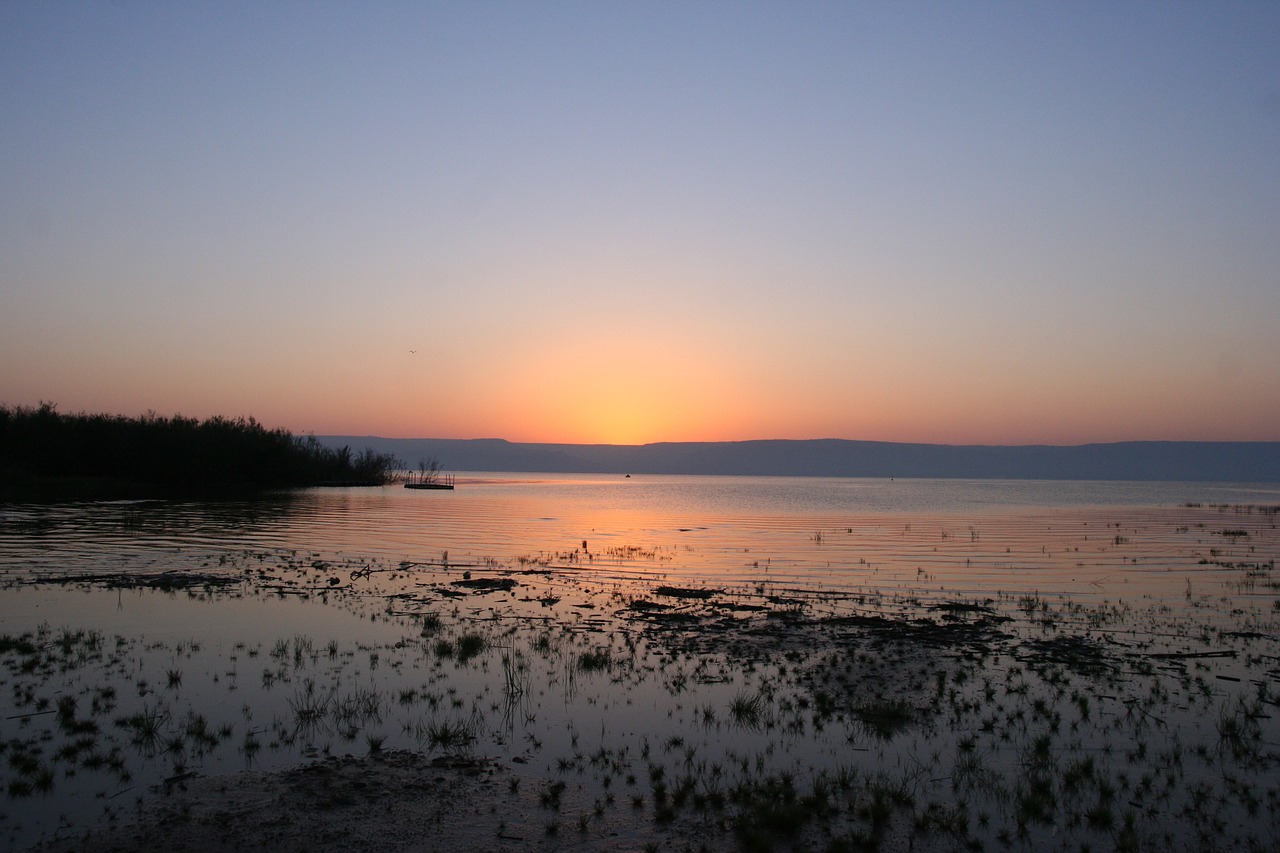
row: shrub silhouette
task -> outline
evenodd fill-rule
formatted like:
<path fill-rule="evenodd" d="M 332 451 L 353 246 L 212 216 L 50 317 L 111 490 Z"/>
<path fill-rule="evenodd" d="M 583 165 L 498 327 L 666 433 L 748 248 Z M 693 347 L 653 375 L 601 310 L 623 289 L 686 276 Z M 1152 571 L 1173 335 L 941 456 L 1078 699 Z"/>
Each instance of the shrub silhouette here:
<path fill-rule="evenodd" d="M 354 455 L 349 447 L 335 449 L 323 447 L 314 436 L 299 439 L 283 429 L 268 429 L 253 419 L 216 416 L 202 421 L 177 415 L 168 418 L 150 412 L 135 418 L 103 414 L 59 414 L 54 404 L 43 402 L 37 407 L 0 407 L 0 483 L 17 484 L 40 478 L 102 478 L 180 488 L 271 488 L 339 483 L 383 483 L 402 465 L 395 457 L 368 448 Z"/>

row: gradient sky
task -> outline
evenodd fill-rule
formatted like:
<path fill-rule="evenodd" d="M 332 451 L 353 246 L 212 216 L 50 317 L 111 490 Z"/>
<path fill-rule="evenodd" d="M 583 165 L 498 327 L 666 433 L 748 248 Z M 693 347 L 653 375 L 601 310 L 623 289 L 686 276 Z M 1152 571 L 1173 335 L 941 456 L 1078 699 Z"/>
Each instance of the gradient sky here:
<path fill-rule="evenodd" d="M 1108 3 L 263 3 L 7 2 L 0 5 L 0 402 L 77 411 L 246 416 L 297 432 L 613 443 L 827 437 L 964 444 L 1065 444 L 1132 439 L 1280 440 L 1280 3 Z"/>

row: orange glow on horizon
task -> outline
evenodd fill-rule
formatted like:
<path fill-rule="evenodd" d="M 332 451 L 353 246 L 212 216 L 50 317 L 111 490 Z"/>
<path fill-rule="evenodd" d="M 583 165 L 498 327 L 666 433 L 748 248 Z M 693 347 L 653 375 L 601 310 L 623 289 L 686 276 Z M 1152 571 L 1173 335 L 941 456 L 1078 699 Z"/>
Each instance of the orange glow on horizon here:
<path fill-rule="evenodd" d="M 341 350 L 324 350 L 311 362 L 294 353 L 279 360 L 289 368 L 283 375 L 259 370 L 247 355 L 217 369 L 176 358 L 154 363 L 134 357 L 129 381 L 114 381 L 105 373 L 74 374 L 68 367 L 55 387 L 18 393 L 6 403 L 28 405 L 47 398 L 64 411 L 106 412 L 134 416 L 151 409 L 163 415 L 253 417 L 266 426 L 304 434 L 458 439 L 497 438 L 519 443 L 644 445 L 648 443 L 834 439 L 962 445 L 1070 445 L 1134 440 L 1275 441 L 1275 406 L 1258 394 L 1241 402 L 1236 385 L 1256 385 L 1247 373 L 1233 386 L 1209 370 L 1172 390 L 1148 389 L 1146 371 L 1116 371 L 1104 382 L 1048 375 L 1028 367 L 1000 373 L 983 358 L 938 352 L 925 364 L 910 363 L 907 352 L 828 352 L 817 345 L 794 366 L 729 324 L 696 326 L 677 315 L 663 323 L 652 318 L 621 320 L 612 326 L 539 328 L 524 338 L 499 340 L 451 362 L 444 353 L 414 353 L 389 346 L 355 357 Z M 975 383 L 951 379 L 936 366 L 952 364 L 991 381 Z M 1231 411 L 1231 430 L 1220 424 L 1223 411 Z"/>
<path fill-rule="evenodd" d="M 571 340 L 544 342 L 518 368 L 501 378 L 499 389 L 484 400 L 483 411 L 471 413 L 490 426 L 488 432 L 513 441 L 631 445 L 674 440 L 692 440 L 733 433 L 735 426 L 751 422 L 750 407 L 742 390 L 742 366 L 729 363 L 725 356 L 706 343 L 695 344 L 677 335 L 614 333 L 602 330 L 576 335 Z"/>

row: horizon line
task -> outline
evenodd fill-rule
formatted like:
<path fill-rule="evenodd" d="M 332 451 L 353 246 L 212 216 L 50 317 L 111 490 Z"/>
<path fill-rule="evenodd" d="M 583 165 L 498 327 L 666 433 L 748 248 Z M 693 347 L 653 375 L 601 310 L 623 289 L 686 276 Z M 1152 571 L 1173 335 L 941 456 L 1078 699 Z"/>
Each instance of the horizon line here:
<path fill-rule="evenodd" d="M 631 444 L 584 441 L 544 441 L 516 440 L 493 436 L 483 436 L 464 438 L 433 436 L 391 436 L 372 433 L 321 433 L 310 432 L 302 434 L 328 438 L 373 439 L 396 441 L 502 442 L 508 444 L 596 447 L 637 448 L 666 445 L 747 444 L 773 442 L 808 443 L 829 442 L 962 448 L 1073 448 L 1133 444 L 1280 444 L 1280 439 L 1127 439 L 1101 440 L 1059 444 L 1044 442 L 1012 443 L 1008 444 L 972 442 L 955 443 L 932 441 L 912 441 L 877 439 L 857 439 L 833 437 L 807 438 L 772 438 L 693 440 L 662 440 Z"/>

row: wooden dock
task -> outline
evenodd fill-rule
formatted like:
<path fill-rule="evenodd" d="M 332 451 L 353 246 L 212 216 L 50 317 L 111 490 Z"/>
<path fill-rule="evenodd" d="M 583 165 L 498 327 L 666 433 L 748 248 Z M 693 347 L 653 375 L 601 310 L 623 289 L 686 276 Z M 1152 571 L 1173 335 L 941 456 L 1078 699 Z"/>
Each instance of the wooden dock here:
<path fill-rule="evenodd" d="M 452 490 L 455 488 L 453 475 L 440 475 L 407 482 L 403 486 L 408 489 L 431 490 Z"/>

